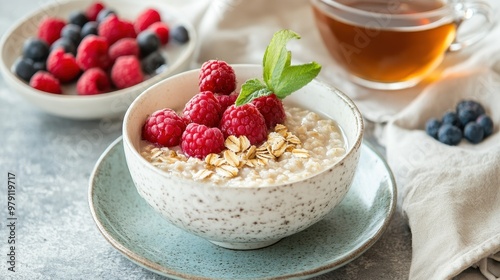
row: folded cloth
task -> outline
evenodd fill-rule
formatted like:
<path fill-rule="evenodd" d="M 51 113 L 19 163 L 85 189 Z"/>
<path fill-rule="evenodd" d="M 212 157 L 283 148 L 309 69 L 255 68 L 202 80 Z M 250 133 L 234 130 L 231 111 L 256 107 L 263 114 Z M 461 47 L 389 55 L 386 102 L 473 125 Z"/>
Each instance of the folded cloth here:
<path fill-rule="evenodd" d="M 394 117 L 389 123 L 385 131 L 386 148 L 388 161 L 393 170 L 399 187 L 400 206 L 407 217 L 412 234 L 412 258 L 409 279 L 500 279 L 500 81 L 500 74 L 492 70 L 474 70 L 450 75 L 428 87 L 408 106 Z M 480 101 L 495 124 L 494 133 L 478 144 L 470 144 L 464 138 L 458 146 L 449 146 L 441 143 L 426 134 L 424 127 L 427 120 L 432 117 L 439 118 L 448 110 L 454 110 L 457 103 L 465 98 Z"/>

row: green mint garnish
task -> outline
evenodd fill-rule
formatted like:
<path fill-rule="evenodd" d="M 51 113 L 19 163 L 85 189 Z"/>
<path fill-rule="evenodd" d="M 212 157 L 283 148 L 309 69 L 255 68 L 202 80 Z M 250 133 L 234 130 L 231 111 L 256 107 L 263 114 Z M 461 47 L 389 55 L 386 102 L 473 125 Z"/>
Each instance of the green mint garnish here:
<path fill-rule="evenodd" d="M 301 39 L 298 34 L 290 30 L 282 30 L 275 33 L 265 52 L 263 59 L 263 82 L 257 78 L 248 80 L 243 84 L 239 95 L 235 103 L 237 107 L 250 102 L 256 98 L 274 93 L 278 98 L 282 99 L 306 85 L 318 75 L 321 69 L 321 65 L 315 62 L 299 65 L 291 65 L 291 52 L 286 49 L 286 44 L 292 39 Z"/>

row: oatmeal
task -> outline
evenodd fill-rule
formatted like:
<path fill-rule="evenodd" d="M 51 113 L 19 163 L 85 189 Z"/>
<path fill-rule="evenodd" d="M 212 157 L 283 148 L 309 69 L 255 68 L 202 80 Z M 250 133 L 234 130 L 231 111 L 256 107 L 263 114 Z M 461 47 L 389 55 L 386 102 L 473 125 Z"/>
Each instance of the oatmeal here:
<path fill-rule="evenodd" d="M 141 147 L 141 155 L 158 168 L 175 176 L 200 181 L 213 183 L 217 185 L 252 187 L 288 183 L 307 178 L 326 169 L 339 160 L 345 153 L 346 147 L 342 133 L 336 123 L 332 120 L 326 119 L 315 113 L 305 109 L 285 106 L 286 118 L 284 125 L 277 125 L 274 132 L 269 133 L 267 142 L 258 147 L 251 145 L 246 137 L 237 137 L 231 136 L 226 139 L 225 145 L 226 149 L 219 154 L 210 154 L 203 161 L 197 158 L 185 156 L 179 146 L 168 148 L 160 148 L 144 140 Z"/>

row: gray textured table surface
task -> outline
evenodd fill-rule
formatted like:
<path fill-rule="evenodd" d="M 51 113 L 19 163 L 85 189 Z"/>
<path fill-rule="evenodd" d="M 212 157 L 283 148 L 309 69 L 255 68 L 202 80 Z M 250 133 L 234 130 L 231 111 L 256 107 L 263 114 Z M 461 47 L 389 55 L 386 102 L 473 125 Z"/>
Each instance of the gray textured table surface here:
<path fill-rule="evenodd" d="M 5 81 L 0 76 L 0 171 L 3 179 L 0 197 L 0 264 L 0 279 L 165 279 L 131 262 L 112 247 L 99 233 L 90 214 L 87 198 L 89 176 L 98 158 L 108 145 L 121 134 L 121 120 L 79 121 L 67 120 L 45 114 L 26 102 L 6 86 Z M 343 267 L 314 279 L 407 279 L 411 256 L 411 235 L 401 215 L 397 211 L 388 229 L 374 246 L 357 259 Z M 7 177 L 9 172 L 16 174 L 16 198 L 17 211 L 16 246 L 16 272 L 7 271 L 8 238 L 9 232 L 5 224 L 7 215 Z M 0 34 L 4 33 L 16 20 L 39 7 L 47 1 L 18 0 L 14 2 L 1 0 L 0 5 Z"/>

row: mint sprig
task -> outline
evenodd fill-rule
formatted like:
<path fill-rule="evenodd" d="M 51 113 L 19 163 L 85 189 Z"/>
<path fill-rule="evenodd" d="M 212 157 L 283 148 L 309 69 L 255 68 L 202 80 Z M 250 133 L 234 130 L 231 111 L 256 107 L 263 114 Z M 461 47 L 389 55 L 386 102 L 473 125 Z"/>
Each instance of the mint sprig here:
<path fill-rule="evenodd" d="M 292 39 L 301 39 L 298 34 L 290 30 L 285 29 L 275 33 L 264 54 L 263 61 L 263 82 L 257 78 L 248 80 L 243 84 L 239 95 L 235 103 L 238 106 L 251 102 L 253 99 L 274 93 L 278 98 L 282 99 L 306 85 L 318 75 L 321 69 L 321 65 L 315 62 L 299 65 L 291 65 L 291 52 L 286 49 L 286 44 Z"/>

